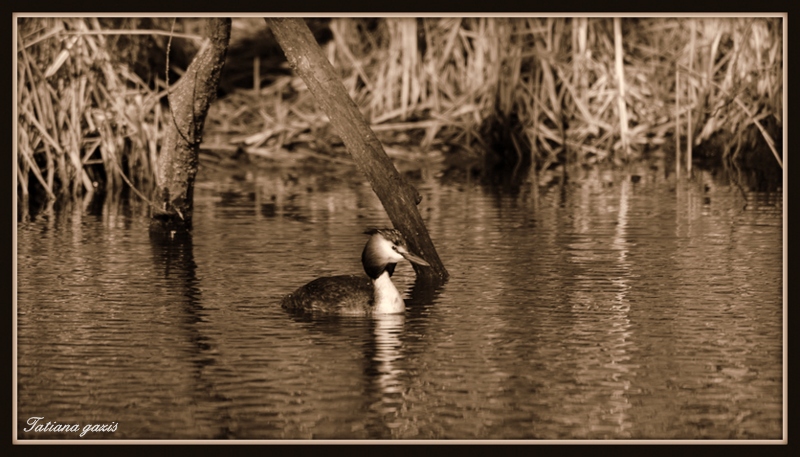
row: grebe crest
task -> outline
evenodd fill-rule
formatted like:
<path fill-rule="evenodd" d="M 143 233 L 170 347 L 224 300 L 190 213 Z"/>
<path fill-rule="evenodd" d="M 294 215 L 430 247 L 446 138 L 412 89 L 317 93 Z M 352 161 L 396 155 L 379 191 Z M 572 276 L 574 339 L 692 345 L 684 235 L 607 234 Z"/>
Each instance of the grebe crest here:
<path fill-rule="evenodd" d="M 355 275 L 344 275 L 318 278 L 299 288 L 294 292 L 283 298 L 282 307 L 290 310 L 307 312 L 349 315 L 392 314 L 405 312 L 404 300 L 391 280 L 397 262 L 406 260 L 419 265 L 430 266 L 426 261 L 409 251 L 403 237 L 397 230 L 385 228 L 383 229 L 371 229 L 364 232 L 370 236 L 362 252 L 362 264 L 367 277 Z"/>

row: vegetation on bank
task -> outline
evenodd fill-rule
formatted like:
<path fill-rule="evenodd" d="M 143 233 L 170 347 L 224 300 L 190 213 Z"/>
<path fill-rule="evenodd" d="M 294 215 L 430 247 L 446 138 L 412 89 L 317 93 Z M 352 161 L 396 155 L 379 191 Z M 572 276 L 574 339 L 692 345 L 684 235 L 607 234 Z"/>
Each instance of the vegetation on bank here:
<path fill-rule="evenodd" d="M 539 169 L 566 162 L 587 164 L 636 158 L 662 148 L 731 161 L 758 155 L 780 165 L 783 110 L 783 22 L 777 17 L 728 18 L 339 18 L 313 21 L 313 28 L 351 95 L 383 141 L 416 144 L 426 151 L 462 150 L 505 168 L 533 163 Z M 170 85 L 174 85 L 202 42 L 195 19 L 19 18 L 17 36 L 17 174 L 19 195 L 37 192 L 53 197 L 61 193 L 77 195 L 100 188 L 111 190 L 127 185 L 140 189 L 153 181 L 169 111 L 167 104 L 166 59 L 169 43 Z M 247 88 L 226 82 L 206 121 L 204 148 L 246 152 L 276 159 L 307 151 L 320 156 L 341 147 L 338 139 L 302 82 L 280 65 L 280 50 L 272 43 L 262 54 L 236 52 L 247 44 L 272 40 L 262 19 L 234 19 L 234 33 L 223 79 L 250 82 Z"/>

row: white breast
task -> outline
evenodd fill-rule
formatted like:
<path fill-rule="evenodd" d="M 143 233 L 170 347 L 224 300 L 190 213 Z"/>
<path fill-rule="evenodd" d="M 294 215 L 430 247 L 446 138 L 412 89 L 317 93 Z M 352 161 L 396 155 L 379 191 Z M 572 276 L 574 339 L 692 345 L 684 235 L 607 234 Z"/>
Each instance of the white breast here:
<path fill-rule="evenodd" d="M 375 303 L 373 313 L 378 314 L 390 314 L 403 313 L 405 310 L 404 300 L 393 283 L 388 272 L 384 271 L 374 282 L 374 297 Z"/>

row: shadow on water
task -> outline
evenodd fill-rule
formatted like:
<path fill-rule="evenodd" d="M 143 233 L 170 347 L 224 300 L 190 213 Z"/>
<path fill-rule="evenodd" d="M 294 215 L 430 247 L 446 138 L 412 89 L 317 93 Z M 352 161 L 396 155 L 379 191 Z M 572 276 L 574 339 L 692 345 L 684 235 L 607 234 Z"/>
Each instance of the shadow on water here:
<path fill-rule="evenodd" d="M 358 410 L 363 411 L 366 418 L 363 427 L 369 439 L 391 438 L 391 430 L 384 417 L 396 409 L 397 398 L 404 390 L 402 375 L 403 370 L 397 366 L 397 362 L 405 358 L 405 349 L 401 338 L 404 334 L 406 315 L 392 315 L 365 317 L 360 316 L 314 315 L 293 311 L 285 311 L 293 321 L 304 326 L 305 333 L 316 341 L 319 335 L 319 340 L 328 344 L 334 339 L 349 344 L 360 341 L 361 379 L 359 383 L 363 394 L 360 398 Z"/>
<path fill-rule="evenodd" d="M 409 297 L 406 301 L 406 313 L 409 317 L 414 318 L 422 316 L 425 309 L 434 304 L 437 298 L 441 293 L 446 284 L 434 278 L 417 276 L 409 293 Z"/>
<path fill-rule="evenodd" d="M 229 425 L 233 417 L 226 405 L 232 400 L 218 393 L 213 381 L 206 379 L 206 371 L 217 362 L 215 357 L 213 344 L 200 328 L 200 324 L 204 323 L 206 313 L 202 304 L 197 273 L 197 265 L 194 258 L 192 233 L 177 233 L 150 229 L 150 240 L 154 265 L 170 285 L 182 302 L 173 304 L 181 308 L 184 319 L 181 328 L 192 352 L 190 363 L 193 368 L 193 378 L 196 384 L 192 390 L 198 403 L 209 403 L 217 405 L 214 412 L 215 422 L 202 425 L 216 432 L 211 432 L 214 439 L 225 439 L 234 437 Z"/>
<path fill-rule="evenodd" d="M 424 315 L 426 310 L 436 299 L 444 286 L 439 281 L 417 277 L 406 301 L 406 314 L 365 317 L 355 317 L 332 315 L 313 315 L 301 312 L 287 310 L 286 312 L 294 322 L 304 324 L 309 335 L 324 335 L 327 342 L 332 337 L 337 339 L 362 342 L 360 349 L 362 353 L 363 394 L 361 410 L 368 414 L 364 427 L 369 439 L 385 439 L 394 437 L 392 420 L 405 405 L 403 393 L 409 389 L 406 371 L 403 367 L 403 360 L 409 357 L 406 339 L 406 319 L 420 320 L 415 325 L 415 339 L 424 338 L 426 329 Z"/>

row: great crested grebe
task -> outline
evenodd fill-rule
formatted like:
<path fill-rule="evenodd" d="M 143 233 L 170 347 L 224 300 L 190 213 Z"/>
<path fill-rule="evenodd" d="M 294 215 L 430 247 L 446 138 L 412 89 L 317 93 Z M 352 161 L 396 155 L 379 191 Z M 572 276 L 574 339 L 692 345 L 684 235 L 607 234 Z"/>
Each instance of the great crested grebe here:
<path fill-rule="evenodd" d="M 396 264 L 404 259 L 419 265 L 430 266 L 425 260 L 407 250 L 405 239 L 396 229 L 373 229 L 363 232 L 370 235 L 362 253 L 362 264 L 368 277 L 357 275 L 345 275 L 317 278 L 283 298 L 282 307 L 290 310 L 317 313 L 352 315 L 390 314 L 402 313 L 405 309 L 404 300 L 391 280 Z"/>

